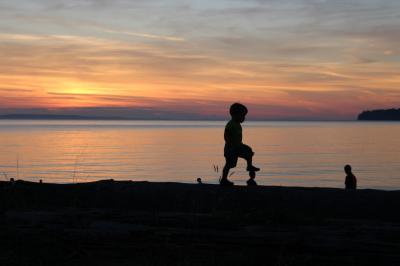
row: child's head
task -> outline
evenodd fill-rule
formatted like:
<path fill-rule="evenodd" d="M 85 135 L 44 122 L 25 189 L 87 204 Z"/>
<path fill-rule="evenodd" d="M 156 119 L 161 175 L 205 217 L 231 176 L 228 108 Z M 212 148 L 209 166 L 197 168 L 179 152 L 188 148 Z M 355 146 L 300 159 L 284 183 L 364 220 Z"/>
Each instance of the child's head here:
<path fill-rule="evenodd" d="M 352 169 L 350 165 L 345 165 L 344 170 L 346 174 L 350 174 L 352 171 Z"/>
<path fill-rule="evenodd" d="M 248 111 L 247 107 L 242 104 L 238 103 L 235 103 L 230 106 L 230 115 L 231 115 L 233 120 L 240 122 L 240 123 L 244 121 L 245 117 L 248 112 Z"/>

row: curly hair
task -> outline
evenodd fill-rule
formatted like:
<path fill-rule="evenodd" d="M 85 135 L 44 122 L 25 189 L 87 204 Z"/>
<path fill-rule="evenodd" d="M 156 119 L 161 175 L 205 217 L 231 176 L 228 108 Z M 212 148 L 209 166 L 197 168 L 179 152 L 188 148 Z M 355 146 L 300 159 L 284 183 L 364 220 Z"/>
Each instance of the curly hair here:
<path fill-rule="evenodd" d="M 246 106 L 240 103 L 233 103 L 230 107 L 230 114 L 231 116 L 240 115 L 246 115 L 248 112 L 248 110 Z"/>

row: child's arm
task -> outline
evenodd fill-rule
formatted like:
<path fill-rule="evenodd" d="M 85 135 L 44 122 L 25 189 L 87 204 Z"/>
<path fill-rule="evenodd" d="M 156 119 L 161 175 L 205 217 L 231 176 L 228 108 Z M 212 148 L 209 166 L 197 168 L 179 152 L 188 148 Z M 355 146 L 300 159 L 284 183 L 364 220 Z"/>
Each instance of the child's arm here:
<path fill-rule="evenodd" d="M 230 128 L 225 128 L 224 135 L 224 137 L 226 144 L 231 145 L 233 144 L 233 138 L 231 130 L 228 129 Z"/>
<path fill-rule="evenodd" d="M 225 129 L 224 136 L 225 140 L 227 145 L 234 147 L 240 146 L 238 145 L 242 144 L 241 138 L 242 140 L 241 133 L 241 129 L 240 125 L 238 126 L 233 123 L 228 123 Z"/>

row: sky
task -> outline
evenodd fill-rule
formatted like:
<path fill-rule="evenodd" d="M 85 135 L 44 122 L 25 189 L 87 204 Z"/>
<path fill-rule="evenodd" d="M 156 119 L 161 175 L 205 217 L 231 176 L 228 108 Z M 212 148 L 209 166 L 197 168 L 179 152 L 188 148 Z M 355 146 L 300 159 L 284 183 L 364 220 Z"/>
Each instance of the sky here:
<path fill-rule="evenodd" d="M 0 0 L 0 114 L 19 113 L 46 113 L 115 116 L 138 118 L 199 119 L 223 119 L 227 117 L 230 103 L 240 102 L 248 106 L 250 119 L 281 120 L 353 120 L 362 110 L 400 107 L 400 1 L 396 0 L 194 0 L 139 1 L 131 0 Z"/>

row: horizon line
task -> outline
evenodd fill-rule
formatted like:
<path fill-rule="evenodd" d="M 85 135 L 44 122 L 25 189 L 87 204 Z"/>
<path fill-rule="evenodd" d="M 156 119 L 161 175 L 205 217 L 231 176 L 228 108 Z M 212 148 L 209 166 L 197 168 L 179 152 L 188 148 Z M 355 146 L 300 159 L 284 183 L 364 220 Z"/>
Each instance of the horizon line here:
<path fill-rule="evenodd" d="M 109 120 L 118 121 L 217 121 L 215 122 L 222 121 L 220 122 L 226 121 L 231 119 L 229 117 L 225 118 L 178 118 L 180 117 L 174 118 L 159 118 L 155 117 L 151 118 L 141 118 L 110 116 L 111 117 L 103 116 L 97 116 L 75 115 L 51 114 L 8 114 L 4 115 L 0 115 L 0 120 L 96 120 L 111 121 Z M 264 119 L 250 118 L 245 121 L 252 122 L 346 122 L 363 121 L 356 119 L 306 119 L 308 118 L 294 119 L 287 118 L 281 119 L 272 119 L 274 118 Z"/>

